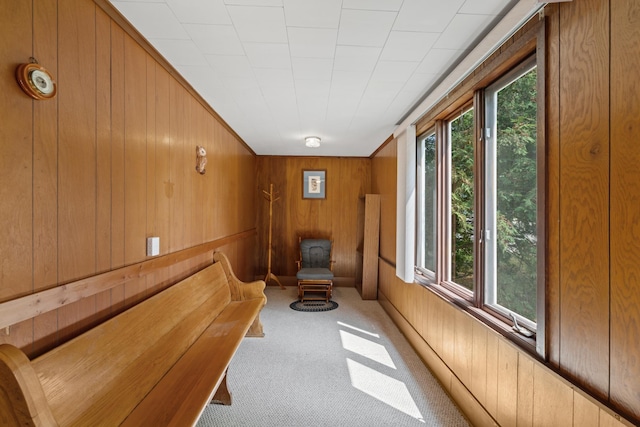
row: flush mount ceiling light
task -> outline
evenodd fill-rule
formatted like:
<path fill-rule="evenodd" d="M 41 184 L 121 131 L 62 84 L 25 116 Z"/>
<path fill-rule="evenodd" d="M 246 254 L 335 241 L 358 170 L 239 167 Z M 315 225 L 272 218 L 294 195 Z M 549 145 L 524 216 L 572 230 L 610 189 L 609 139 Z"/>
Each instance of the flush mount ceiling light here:
<path fill-rule="evenodd" d="M 312 136 L 310 136 L 305 138 L 305 145 L 308 147 L 312 148 L 316 148 L 320 146 L 320 141 L 322 140 L 318 137 Z"/>

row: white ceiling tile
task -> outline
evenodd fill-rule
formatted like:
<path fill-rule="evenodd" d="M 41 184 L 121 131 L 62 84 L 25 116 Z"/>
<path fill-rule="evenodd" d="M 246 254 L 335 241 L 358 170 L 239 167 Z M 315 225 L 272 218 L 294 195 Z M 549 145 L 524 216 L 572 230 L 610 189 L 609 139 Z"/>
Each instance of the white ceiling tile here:
<path fill-rule="evenodd" d="M 387 38 L 397 14 L 396 12 L 343 9 L 342 11 L 339 31 L 338 36 L 338 44 L 343 45 L 359 46 L 382 47 Z"/>
<path fill-rule="evenodd" d="M 246 42 L 279 43 L 287 43 L 287 36 L 284 17 L 284 13 L 282 7 L 262 7 L 240 6 L 228 6 L 227 9 L 241 41 Z"/>
<path fill-rule="evenodd" d="M 314 80 L 296 80 L 295 83 L 296 95 L 299 101 L 302 98 L 321 99 L 326 101 L 329 96 L 331 86 L 330 81 Z"/>
<path fill-rule="evenodd" d="M 207 62 L 209 63 L 215 75 L 223 77 L 254 78 L 253 70 L 249 62 L 247 57 L 243 56 L 227 55 L 206 55 Z"/>
<path fill-rule="evenodd" d="M 232 24 L 228 14 L 223 0 L 165 0 L 177 18 L 181 23 L 204 24 Z"/>
<path fill-rule="evenodd" d="M 378 47 L 341 46 L 337 46 L 335 55 L 334 66 L 334 70 L 343 71 L 356 71 L 369 73 L 373 71 L 381 53 L 382 49 Z"/>
<path fill-rule="evenodd" d="M 336 47 L 337 30 L 333 29 L 303 28 L 296 28 L 288 27 L 288 35 L 291 57 L 318 58 L 333 58 Z"/>
<path fill-rule="evenodd" d="M 259 90 L 259 85 L 256 79 L 247 77 L 243 78 L 239 77 L 219 77 L 220 82 L 224 85 L 226 91 L 236 96 L 240 97 L 243 91 L 250 89 Z"/>
<path fill-rule="evenodd" d="M 209 66 L 204 56 L 199 50 L 192 40 L 179 40 L 157 39 L 155 40 L 150 40 L 156 49 L 169 61 L 175 66 L 187 65 L 194 66 Z"/>
<path fill-rule="evenodd" d="M 263 69 L 256 77 L 261 88 L 271 88 L 275 87 L 279 90 L 284 87 L 292 89 L 294 88 L 294 84 L 292 72 L 290 69 L 279 69 L 274 68 L 270 69 Z"/>
<path fill-rule="evenodd" d="M 308 98 L 298 102 L 299 116 L 300 123 L 303 128 L 307 128 L 321 125 L 325 121 L 327 106 L 327 100 L 323 100 Z"/>
<path fill-rule="evenodd" d="M 420 64 L 416 70 L 417 73 L 440 73 L 450 67 L 464 51 L 453 49 L 431 49 Z"/>
<path fill-rule="evenodd" d="M 291 61 L 289 53 L 289 48 L 287 44 L 267 43 L 244 43 L 244 49 L 250 62 L 254 68 L 280 68 L 291 69 Z"/>
<path fill-rule="evenodd" d="M 224 0 L 225 5 L 234 5 L 255 6 L 282 6 L 282 0 Z"/>
<path fill-rule="evenodd" d="M 296 98 L 295 87 L 292 82 L 292 85 L 282 86 L 267 86 L 261 87 L 261 91 L 264 97 L 267 102 L 272 103 L 290 103 L 285 108 L 292 110 L 292 111 L 296 109 Z"/>
<path fill-rule="evenodd" d="M 167 59 L 256 153 L 278 155 L 309 155 L 311 151 L 303 145 L 303 137 L 312 134 L 321 136 L 324 144 L 311 155 L 368 156 L 393 132 L 394 126 L 420 102 L 433 84 L 442 80 L 444 71 L 452 69 L 473 48 L 469 44 L 486 32 L 486 27 L 508 11 L 508 22 L 523 22 L 523 17 L 511 16 L 514 9 L 523 12 L 532 8 L 520 5 L 533 0 L 341 0 L 112 0 L 114 4 L 125 16 Z M 498 42 L 502 35 L 498 34 L 485 42 L 487 50 Z"/>
<path fill-rule="evenodd" d="M 418 73 L 414 72 L 410 78 L 406 82 L 402 89 L 403 92 L 410 92 L 417 96 L 421 95 L 436 81 L 439 76 L 438 74 Z"/>
<path fill-rule="evenodd" d="M 382 108 L 387 108 L 384 106 L 393 100 L 403 87 L 404 83 L 399 81 L 394 82 L 392 81 L 377 81 L 375 82 L 370 82 L 363 95 L 361 103 L 373 104 L 378 105 Z"/>
<path fill-rule="evenodd" d="M 506 7 L 517 2 L 513 0 L 466 0 L 457 13 L 468 14 L 477 14 L 498 15 L 502 14 Z"/>
<path fill-rule="evenodd" d="M 405 0 L 392 29 L 399 31 L 441 32 L 442 32 L 458 11 L 464 0 L 449 0 L 445 1 L 437 0 Z"/>
<path fill-rule="evenodd" d="M 371 77 L 371 81 L 382 81 L 405 82 L 410 77 L 417 67 L 419 63 L 417 62 L 391 61 L 379 61 Z"/>
<path fill-rule="evenodd" d="M 342 0 L 284 0 L 286 24 L 289 27 L 329 28 L 337 29 L 340 20 L 341 6 Z"/>
<path fill-rule="evenodd" d="M 210 67 L 206 66 L 180 66 L 176 68 L 184 78 L 185 77 L 195 88 L 203 88 L 203 94 L 205 90 L 209 93 L 217 93 L 224 87 L 216 76 L 212 75 Z"/>
<path fill-rule="evenodd" d="M 441 34 L 435 33 L 411 32 L 391 31 L 388 39 L 383 49 L 380 60 L 403 61 L 421 61 L 429 50 Z"/>
<path fill-rule="evenodd" d="M 349 71 L 334 71 L 331 84 L 331 90 L 332 94 L 335 92 L 345 94 L 361 94 L 367 86 L 370 74 L 366 73 Z"/>
<path fill-rule="evenodd" d="M 194 41 L 203 54 L 230 55 L 244 55 L 244 51 L 241 43 L 237 36 L 234 27 L 230 25 L 215 25 L 193 24 L 184 24 L 183 26 L 189 35 Z"/>
<path fill-rule="evenodd" d="M 330 59 L 314 58 L 291 58 L 292 63 L 293 75 L 296 80 L 304 80 L 308 79 L 329 81 L 332 76 L 332 71 L 333 63 Z"/>
<path fill-rule="evenodd" d="M 168 5 L 164 3 L 113 2 L 114 5 L 147 39 L 189 39 L 188 34 L 183 28 L 175 15 Z M 153 16 L 153 20 L 148 18 Z"/>
<path fill-rule="evenodd" d="M 411 90 L 408 91 L 404 90 L 399 92 L 392 102 L 389 105 L 386 111 L 387 114 L 391 114 L 395 117 L 407 112 L 407 109 L 415 103 L 420 98 L 420 94 L 418 92 Z"/>
<path fill-rule="evenodd" d="M 398 11 L 403 3 L 403 0 L 344 0 L 342 7 L 345 9 L 362 9 L 367 10 L 390 11 Z"/>
<path fill-rule="evenodd" d="M 467 46 L 483 33 L 485 25 L 491 22 L 494 16 L 484 15 L 456 15 L 444 32 L 439 40 L 435 43 L 434 48 L 439 49 L 463 49 Z"/>

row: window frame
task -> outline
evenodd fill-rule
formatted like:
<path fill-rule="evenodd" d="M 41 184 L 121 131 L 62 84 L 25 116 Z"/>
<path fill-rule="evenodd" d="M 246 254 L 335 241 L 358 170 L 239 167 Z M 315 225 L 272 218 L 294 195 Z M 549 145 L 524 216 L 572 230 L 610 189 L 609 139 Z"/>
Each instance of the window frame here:
<path fill-rule="evenodd" d="M 482 248 L 482 257 L 481 270 L 483 284 L 481 288 L 482 295 L 478 295 L 477 304 L 485 310 L 500 318 L 511 322 L 510 313 L 514 315 L 521 326 L 535 333 L 537 329 L 537 323 L 526 318 L 519 313 L 497 304 L 486 303 L 489 285 L 487 281 L 488 271 L 487 267 L 488 255 L 486 234 L 488 221 L 488 204 L 487 190 L 488 176 L 487 171 L 488 167 L 487 154 L 488 150 L 486 142 L 487 136 L 483 132 L 483 138 L 484 145 L 482 162 L 484 182 L 482 186 L 482 207 L 483 219 L 480 230 L 482 234 L 480 244 Z M 535 54 L 524 60 L 490 84 L 482 91 L 483 119 L 479 125 L 486 127 L 488 117 L 487 96 L 493 93 L 497 93 L 503 88 L 516 81 L 538 66 Z M 538 153 L 540 146 L 536 139 L 536 168 L 537 174 L 536 178 L 537 196 L 541 195 L 539 174 L 540 176 Z M 538 230 L 538 222 L 544 218 L 544 211 L 541 212 L 539 203 L 537 201 L 536 224 Z M 545 242 L 542 235 L 535 247 L 539 247 L 540 241 Z M 539 271 L 536 271 L 537 282 L 539 279 Z M 540 94 L 536 94 L 539 103 Z"/>
<path fill-rule="evenodd" d="M 453 273 L 450 258 L 454 256 L 451 238 L 452 227 L 451 222 L 451 174 L 452 170 L 451 151 L 450 123 L 473 109 L 473 115 L 474 129 L 472 137 L 474 142 L 477 140 L 477 130 L 475 124 L 476 109 L 473 100 L 469 99 L 459 109 L 442 120 L 441 125 L 443 127 L 441 143 L 436 140 L 436 147 L 441 146 L 441 154 L 439 158 L 443 170 L 441 175 L 443 180 L 439 185 L 442 196 L 439 211 L 442 217 L 441 242 L 446 249 L 442 254 L 452 254 L 442 258 L 442 274 L 440 284 L 461 298 L 470 302 L 474 301 L 477 290 L 476 286 L 471 290 L 457 283 L 451 278 Z M 477 215 L 477 191 L 476 168 L 475 163 L 477 148 L 474 143 L 473 154 L 474 170 L 474 199 L 473 203 L 474 215 L 474 230 L 476 229 Z M 473 267 L 474 281 L 477 276 L 476 256 L 477 252 L 477 246 L 474 238 L 473 247 Z"/>
<path fill-rule="evenodd" d="M 437 169 L 437 253 L 450 253 L 451 245 L 446 240 L 448 215 L 441 214 L 450 195 L 442 185 L 450 180 L 451 165 L 446 163 L 447 143 L 447 121 L 459 114 L 467 106 L 472 105 L 474 109 L 474 175 L 475 197 L 474 230 L 481 230 L 485 220 L 484 197 L 484 180 L 475 178 L 485 174 L 484 150 L 482 150 L 484 121 L 484 89 L 498 81 L 533 55 L 537 69 L 537 146 L 536 150 L 537 186 L 537 322 L 534 339 L 513 331 L 513 321 L 484 303 L 484 267 L 485 263 L 483 242 L 478 231 L 474 231 L 474 272 L 475 280 L 474 293 L 444 278 L 451 277 L 443 256 L 437 256 L 435 278 L 423 274 L 423 270 L 416 266 L 415 280 L 485 323 L 535 356 L 546 359 L 546 250 L 546 200 L 545 193 L 547 184 L 545 121 L 545 21 L 534 17 L 512 36 L 506 44 L 482 63 L 416 122 L 416 141 L 425 137 L 427 132 L 436 132 L 436 156 L 440 165 Z M 420 235 L 416 233 L 416 246 L 420 245 Z M 419 212 L 417 206 L 416 211 L 417 221 Z"/>
<path fill-rule="evenodd" d="M 435 165 L 435 173 L 434 178 L 435 190 L 434 224 L 435 246 L 435 267 L 433 271 L 421 265 L 422 261 L 420 263 L 416 262 L 416 271 L 423 277 L 431 283 L 437 283 L 438 261 L 438 243 L 439 235 L 438 231 L 439 227 L 438 222 L 438 200 L 440 193 L 438 186 L 438 154 L 439 156 L 438 144 L 434 140 L 435 148 L 435 155 L 434 159 Z M 436 141 L 438 139 L 435 126 L 426 132 L 417 139 L 416 149 L 416 190 L 420 195 L 425 194 L 426 190 L 425 186 L 424 155 L 424 143 L 429 137 L 433 135 Z M 415 253 L 416 259 L 420 258 L 424 258 L 425 245 L 417 242 L 422 242 L 426 232 L 426 227 L 420 219 L 424 217 L 424 198 L 420 197 L 421 203 L 416 204 L 416 234 L 421 237 L 416 240 L 416 246 Z"/>

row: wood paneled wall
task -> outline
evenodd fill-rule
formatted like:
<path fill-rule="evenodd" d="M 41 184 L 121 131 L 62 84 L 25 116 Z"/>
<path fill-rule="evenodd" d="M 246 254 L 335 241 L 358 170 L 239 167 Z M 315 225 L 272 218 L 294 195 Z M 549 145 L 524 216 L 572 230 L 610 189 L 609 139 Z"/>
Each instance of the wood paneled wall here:
<path fill-rule="evenodd" d="M 393 139 L 379 149 L 372 161 L 372 191 L 381 196 L 380 233 L 380 240 L 379 255 L 382 259 L 389 260 L 395 263 L 396 255 L 396 220 L 397 216 L 396 203 L 397 183 L 396 179 L 397 171 L 397 140 Z"/>
<path fill-rule="evenodd" d="M 257 156 L 257 186 L 254 194 L 256 195 L 258 240 L 256 271 L 257 276 L 266 274 L 267 260 L 269 208 L 268 201 L 264 199 L 262 191 L 269 191 L 270 184 L 274 184 L 274 191 L 280 199 L 273 204 L 273 235 L 272 272 L 280 279 L 295 276 L 297 270 L 295 262 L 299 257 L 298 248 L 298 236 L 321 236 L 332 237 L 334 241 L 333 258 L 336 262 L 333 269 L 339 283 L 354 285 L 356 262 L 358 197 L 371 191 L 371 158 L 346 158 Z M 302 172 L 302 170 L 326 170 L 326 199 L 302 199 Z"/>
<path fill-rule="evenodd" d="M 135 40 L 135 32 L 119 24 L 117 13 L 90 0 L 3 1 L 0 17 L 0 121 L 0 220 L 5 230 L 0 246 L 2 257 L 0 280 L 0 302 L 5 301 L 146 260 L 146 237 L 159 236 L 161 255 L 192 247 L 255 228 L 255 154 L 203 103 L 170 67 L 165 67 L 153 50 Z M 0 342 L 11 342 L 33 355 L 140 300 L 211 261 L 209 253 L 145 276 L 133 278 L 120 286 L 21 323 L 0 332 Z M 53 73 L 58 85 L 58 95 L 54 100 L 34 101 L 21 91 L 14 77 L 14 69 L 32 56 Z M 222 248 L 230 255 L 239 277 L 252 278 L 255 235 Z M 206 147 L 209 161 L 204 176 L 195 172 L 195 145 Z"/>
<path fill-rule="evenodd" d="M 501 426 L 556 427 L 560 426 L 591 427 L 620 427 L 633 425 L 608 408 L 491 329 L 425 287 L 414 283 L 405 283 L 395 276 L 395 267 L 382 260 L 380 264 L 379 293 L 381 303 L 443 386 L 474 426 Z"/>
<path fill-rule="evenodd" d="M 383 219 L 381 242 L 381 261 L 380 284 L 381 300 L 418 348 L 451 393 L 480 425 L 610 425 L 622 423 L 609 407 L 638 424 L 640 418 L 640 173 L 637 165 L 640 161 L 640 3 L 636 0 L 580 0 L 545 7 L 547 23 L 546 109 L 547 143 L 547 309 L 546 330 L 549 368 L 426 288 L 396 279 L 390 241 L 395 243 L 395 222 Z M 372 160 L 373 192 L 382 194 L 383 212 L 395 209 L 395 179 L 384 166 L 394 149 L 388 146 Z"/>

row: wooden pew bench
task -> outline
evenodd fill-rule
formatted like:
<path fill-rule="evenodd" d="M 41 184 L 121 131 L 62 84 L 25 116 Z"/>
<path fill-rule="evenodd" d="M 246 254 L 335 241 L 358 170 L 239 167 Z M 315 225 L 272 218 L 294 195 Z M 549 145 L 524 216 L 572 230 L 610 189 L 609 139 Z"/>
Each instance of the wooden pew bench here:
<path fill-rule="evenodd" d="M 28 426 L 137 426 L 194 425 L 209 402 L 231 404 L 231 398 L 226 386 L 226 372 L 230 362 L 244 336 L 263 336 L 259 313 L 266 302 L 264 281 L 245 283 L 235 277 L 225 256 L 215 252 L 213 264 L 98 326 L 32 360 L 16 347 L 6 344 L 0 346 L 0 424 Z"/>

